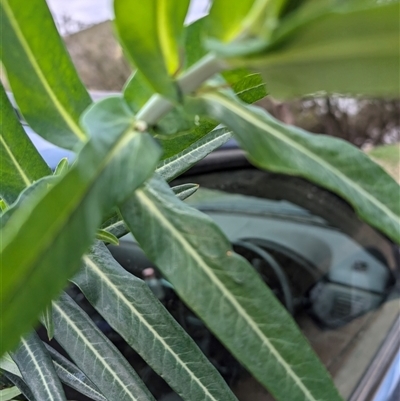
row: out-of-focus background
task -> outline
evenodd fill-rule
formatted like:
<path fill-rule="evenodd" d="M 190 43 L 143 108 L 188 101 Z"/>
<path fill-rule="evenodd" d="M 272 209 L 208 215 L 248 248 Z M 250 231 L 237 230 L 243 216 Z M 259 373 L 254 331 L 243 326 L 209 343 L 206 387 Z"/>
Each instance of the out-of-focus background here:
<path fill-rule="evenodd" d="M 283 103 L 268 97 L 258 103 L 280 120 L 303 128 L 311 132 L 335 136 L 349 141 L 367 151 L 384 144 L 393 144 L 390 149 L 376 152 L 378 159 L 385 159 L 393 175 L 399 180 L 400 174 L 399 166 L 400 152 L 400 99 L 356 99 L 340 95 L 328 96 L 321 96 L 298 99 Z M 49 6 L 70 54 L 84 83 L 90 90 L 113 91 L 120 91 L 133 69 L 124 57 L 123 51 L 114 37 L 112 21 L 113 17 L 112 0 L 47 0 Z M 187 21 L 189 23 L 205 15 L 209 6 L 209 0 L 192 0 Z"/>
<path fill-rule="evenodd" d="M 67 47 L 82 79 L 88 88 L 92 90 L 120 91 L 132 70 L 124 57 L 122 50 L 114 36 L 112 22 L 113 17 L 112 6 L 112 0 L 68 0 L 47 0 L 58 28 L 64 38 Z M 192 2 L 186 22 L 189 23 L 205 15 L 208 9 L 209 0 L 196 0 Z"/>
<path fill-rule="evenodd" d="M 348 140 L 358 146 L 365 148 L 385 143 L 395 143 L 400 141 L 400 99 L 356 99 L 343 96 L 320 96 L 306 98 L 283 103 L 268 98 L 261 102 L 271 113 L 284 122 L 302 127 L 312 132 L 328 134 Z M 65 40 L 66 45 L 84 83 L 93 90 L 119 91 L 131 72 L 131 68 L 125 59 L 122 50 L 113 36 L 112 17 L 112 0 L 47 0 L 59 29 Z M 193 0 L 191 6 L 187 21 L 190 22 L 206 14 L 208 7 L 208 0 Z"/>

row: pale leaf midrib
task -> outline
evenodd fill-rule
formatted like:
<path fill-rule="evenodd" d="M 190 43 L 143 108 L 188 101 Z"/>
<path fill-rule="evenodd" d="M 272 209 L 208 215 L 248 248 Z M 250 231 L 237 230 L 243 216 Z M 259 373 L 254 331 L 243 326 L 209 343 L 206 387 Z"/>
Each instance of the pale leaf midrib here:
<path fill-rule="evenodd" d="M 143 189 L 139 189 L 134 193 L 143 206 L 149 210 L 150 214 L 153 218 L 157 217 L 159 223 L 165 227 L 172 237 L 178 241 L 196 263 L 210 279 L 228 301 L 237 311 L 240 316 L 246 321 L 248 325 L 256 334 L 270 351 L 280 365 L 281 365 L 303 393 L 307 400 L 313 401 L 317 401 L 310 392 L 291 368 L 289 364 L 284 360 L 268 338 L 264 334 L 242 306 L 220 281 L 213 271 L 207 264 L 198 254 L 187 239 L 170 222 L 159 210 Z"/>
<path fill-rule="evenodd" d="M 65 372 L 65 374 L 69 375 L 71 377 L 81 385 L 86 388 L 91 392 L 95 393 L 97 396 L 101 398 L 102 396 L 104 399 L 104 401 L 106 401 L 106 399 L 102 394 L 74 375 L 67 369 L 61 364 L 54 360 L 53 359 L 53 364 L 59 369 Z"/>
<path fill-rule="evenodd" d="M 28 177 L 25 173 L 22 167 L 14 156 L 11 150 L 5 140 L 3 136 L 4 135 L 0 135 L 0 141 L 10 158 L 12 162 L 16 168 L 24 183 L 26 187 L 30 186 L 33 183 Z"/>
<path fill-rule="evenodd" d="M 179 365 L 183 367 L 188 373 L 192 380 L 198 384 L 198 385 L 211 400 L 220 401 L 215 399 L 211 393 L 210 395 L 208 388 L 203 385 L 197 376 L 192 373 L 185 362 L 180 359 L 180 358 L 164 339 L 143 317 L 131 304 L 129 301 L 120 290 L 107 276 L 102 270 L 89 256 L 85 255 L 83 259 L 88 267 L 98 275 L 101 281 L 106 283 L 107 285 L 128 308 L 140 321 L 164 347 L 164 349 L 172 355 Z"/>
<path fill-rule="evenodd" d="M 223 132 L 222 134 L 216 136 L 210 140 L 201 144 L 187 153 L 183 153 L 172 157 L 169 162 L 166 159 L 166 163 L 159 167 L 156 171 L 158 174 L 162 175 L 164 179 L 169 180 L 170 176 L 171 175 L 167 175 L 169 169 L 175 169 L 175 164 L 179 164 L 187 158 L 190 158 L 194 154 L 209 146 L 216 142 L 227 140 L 231 137 L 232 133 L 231 131 L 227 132 Z"/>
<path fill-rule="evenodd" d="M 266 132 L 295 149 L 320 165 L 329 171 L 331 171 L 337 176 L 341 178 L 350 187 L 354 189 L 373 204 L 390 218 L 396 221 L 400 224 L 400 218 L 385 205 L 380 202 L 355 182 L 349 179 L 339 170 L 321 158 L 316 156 L 316 155 L 293 140 L 282 134 L 267 123 L 254 116 L 252 112 L 245 110 L 221 96 L 213 94 L 207 94 L 202 96 L 204 98 L 222 104 L 244 120 Z"/>
<path fill-rule="evenodd" d="M 65 108 L 61 103 L 52 89 L 36 60 L 31 49 L 22 32 L 11 8 L 9 5 L 7 0 L 0 0 L 8 16 L 10 22 L 14 29 L 15 34 L 19 41 L 32 67 L 37 74 L 39 81 L 42 83 L 43 87 L 53 102 L 56 109 L 66 123 L 70 128 L 73 134 L 82 142 L 86 141 L 86 136 L 82 130 L 71 117 Z"/>
<path fill-rule="evenodd" d="M 124 224 L 123 220 L 120 220 L 107 226 L 102 229 L 108 232 L 110 232 L 113 228 L 117 228 L 119 226 L 124 225 Z"/>
<path fill-rule="evenodd" d="M 68 325 L 73 329 L 76 334 L 81 340 L 91 351 L 96 358 L 96 360 L 99 360 L 104 368 L 109 372 L 116 382 L 120 383 L 120 386 L 125 392 L 132 400 L 137 400 L 137 398 L 130 390 L 125 384 L 113 370 L 104 359 L 101 354 L 97 352 L 97 350 L 93 347 L 92 343 L 83 336 L 81 331 L 77 325 L 70 318 L 67 313 L 64 312 L 62 308 L 58 305 L 57 301 L 53 302 L 53 306 L 57 309 L 59 314 L 63 316 Z"/>
<path fill-rule="evenodd" d="M 28 354 L 30 358 L 34 364 L 35 368 L 39 373 L 40 380 L 42 381 L 43 387 L 44 387 L 49 398 L 48 400 L 51 401 L 56 400 L 53 396 L 52 392 L 49 388 L 48 385 L 47 380 L 44 376 L 42 370 L 37 362 L 34 354 L 31 350 L 28 343 L 23 339 L 21 339 L 21 341 Z"/>
<path fill-rule="evenodd" d="M 251 92 L 261 87 L 265 87 L 265 83 L 262 83 L 258 84 L 249 88 L 244 89 L 235 93 L 237 96 Z M 254 75 L 256 75 L 255 73 Z"/>

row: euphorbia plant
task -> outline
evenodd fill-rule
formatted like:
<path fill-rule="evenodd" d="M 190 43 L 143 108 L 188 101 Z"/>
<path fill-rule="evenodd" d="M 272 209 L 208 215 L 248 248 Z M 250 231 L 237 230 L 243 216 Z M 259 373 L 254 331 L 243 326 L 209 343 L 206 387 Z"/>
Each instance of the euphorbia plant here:
<path fill-rule="evenodd" d="M 103 317 L 184 400 L 235 400 L 235 396 L 191 339 L 161 305 L 144 283 L 121 268 L 97 237 L 110 239 L 130 232 L 180 296 L 242 364 L 279 400 L 340 400 L 331 379 L 298 330 L 295 323 L 254 270 L 244 259 L 235 254 L 226 238 L 209 218 L 181 201 L 196 188 L 170 189 L 167 184 L 233 135 L 255 165 L 264 169 L 301 176 L 339 194 L 351 204 L 360 217 L 398 243 L 400 207 L 397 184 L 362 152 L 338 139 L 312 135 L 274 120 L 266 111 L 247 105 L 265 96 L 264 81 L 271 95 L 279 98 L 322 92 L 399 96 L 398 20 L 399 1 L 356 1 L 214 0 L 209 16 L 185 28 L 184 24 L 189 0 L 114 0 L 115 28 L 127 55 L 137 69 L 120 96 L 113 96 L 93 104 L 75 71 L 59 37 L 44 0 L 1 0 L 1 59 L 18 106 L 25 120 L 45 139 L 76 152 L 76 161 L 66 170 L 64 162 L 53 176 L 26 136 L 2 88 L 0 196 L 4 210 L 1 216 L 1 355 L 9 351 L 1 365 L 7 378 L 16 384 L 29 400 L 65 400 L 59 378 L 96 400 L 153 400 L 152 396 L 125 359 L 72 300 L 61 291 L 71 279 Z M 31 330 L 39 318 L 76 364 L 67 361 L 50 348 L 46 348 Z"/>

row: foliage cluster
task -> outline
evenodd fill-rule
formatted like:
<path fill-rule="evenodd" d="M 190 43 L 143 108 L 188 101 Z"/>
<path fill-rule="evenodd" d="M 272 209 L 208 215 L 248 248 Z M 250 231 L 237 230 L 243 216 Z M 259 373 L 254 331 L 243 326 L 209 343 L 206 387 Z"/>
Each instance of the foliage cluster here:
<path fill-rule="evenodd" d="M 184 27 L 189 0 L 114 0 L 115 28 L 120 41 L 137 71 L 127 83 L 122 94 L 93 103 L 79 79 L 63 45 L 44 0 L 0 0 L 1 28 L 0 56 L 22 118 L 41 136 L 56 145 L 75 151 L 77 157 L 71 167 L 62 162 L 53 175 L 27 137 L 3 88 L 1 92 L 0 134 L 1 258 L 0 343 L 1 367 L 5 378 L 13 384 L 3 400 L 22 392 L 28 400 L 65 400 L 61 380 L 97 401 L 154 400 L 152 395 L 126 360 L 68 295 L 60 293 L 71 279 L 101 315 L 185 401 L 228 401 L 236 398 L 215 369 L 142 281 L 126 272 L 112 257 L 101 239 L 109 242 L 129 231 L 179 295 L 242 364 L 279 400 L 336 401 L 341 400 L 330 378 L 288 314 L 247 261 L 235 254 L 226 238 L 209 218 L 180 200 L 196 188 L 170 188 L 167 183 L 233 136 L 254 164 L 262 169 L 301 176 L 338 194 L 350 202 L 360 217 L 398 243 L 400 208 L 397 183 L 363 153 L 343 141 L 323 136 L 315 136 L 277 121 L 266 112 L 249 104 L 265 96 L 264 81 L 271 96 L 283 98 L 319 92 L 398 96 L 399 1 L 365 1 L 214 0 L 208 17 Z M 51 348 L 44 346 L 32 330 L 39 316 L 41 321 L 71 357 L 73 364 Z"/>

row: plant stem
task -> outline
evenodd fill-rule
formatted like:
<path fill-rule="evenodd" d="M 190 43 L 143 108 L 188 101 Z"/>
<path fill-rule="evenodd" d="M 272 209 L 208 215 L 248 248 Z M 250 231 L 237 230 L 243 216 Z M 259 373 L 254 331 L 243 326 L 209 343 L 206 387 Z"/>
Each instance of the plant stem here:
<path fill-rule="evenodd" d="M 201 86 L 201 84 L 214 75 L 224 69 L 223 63 L 212 54 L 208 54 L 191 67 L 191 68 L 176 81 L 182 94 L 188 94 L 194 91 Z M 137 114 L 137 120 L 144 121 L 149 125 L 153 125 L 163 117 L 167 113 L 173 109 L 174 105 L 172 102 L 158 94 L 154 94 L 149 100 L 141 109 Z"/>

